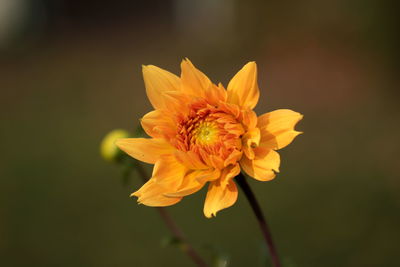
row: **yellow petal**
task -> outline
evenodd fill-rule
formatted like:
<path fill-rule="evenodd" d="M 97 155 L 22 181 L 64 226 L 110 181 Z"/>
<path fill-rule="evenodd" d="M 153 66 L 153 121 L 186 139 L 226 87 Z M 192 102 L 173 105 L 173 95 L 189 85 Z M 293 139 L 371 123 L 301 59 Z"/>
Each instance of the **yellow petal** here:
<path fill-rule="evenodd" d="M 262 115 L 258 117 L 258 126 L 261 131 L 261 135 L 260 146 L 271 149 L 280 149 L 286 146 L 292 142 L 296 136 L 302 133 L 294 130 L 295 125 L 304 117 L 301 114 L 288 109 L 280 109 Z"/>
<path fill-rule="evenodd" d="M 176 192 L 170 193 L 165 194 L 165 196 L 172 197 L 181 197 L 189 195 L 194 193 L 198 191 L 205 185 L 205 181 L 203 182 L 199 182 L 198 178 L 207 175 L 208 171 L 201 170 L 197 170 L 189 173 L 185 176 L 182 183 Z"/>
<path fill-rule="evenodd" d="M 149 100 L 155 109 L 160 109 L 167 108 L 167 104 L 164 100 L 163 91 L 180 91 L 180 79 L 175 75 L 167 71 L 152 65 L 147 66 L 143 66 L 143 76 L 145 84 L 147 96 L 148 96 Z"/>
<path fill-rule="evenodd" d="M 136 159 L 147 163 L 154 164 L 162 155 L 167 154 L 173 153 L 176 149 L 168 143 L 163 139 L 158 139 L 136 138 L 126 138 L 122 139 L 118 139 L 115 144 L 122 150 L 132 157 Z"/>
<path fill-rule="evenodd" d="M 157 160 L 153 169 L 152 177 L 158 184 L 167 188 L 169 192 L 175 192 L 183 182 L 183 179 L 188 169 L 178 161 L 172 153 L 168 155 L 164 155 Z"/>
<path fill-rule="evenodd" d="M 246 108 L 253 109 L 256 105 L 258 101 L 259 97 L 259 90 L 257 82 L 257 67 L 255 62 L 249 62 L 232 78 L 228 85 L 227 91 L 228 97 L 228 103 L 232 103 L 240 106 Z"/>
<path fill-rule="evenodd" d="M 146 114 L 141 120 L 141 124 L 145 132 L 150 136 L 154 138 L 164 138 L 168 139 L 176 135 L 176 124 L 172 118 L 166 112 L 159 110 L 155 110 Z"/>
<path fill-rule="evenodd" d="M 180 201 L 183 197 L 166 197 L 164 194 L 168 192 L 168 188 L 159 185 L 154 179 L 151 179 L 143 185 L 138 191 L 137 191 L 130 195 L 138 197 L 138 202 L 145 205 L 155 207 L 169 206 L 175 204 Z"/>
<path fill-rule="evenodd" d="M 196 68 L 194 66 L 188 58 L 182 61 L 181 66 L 181 74 L 182 90 L 187 94 L 194 96 L 203 97 L 205 96 L 205 92 L 211 84 L 211 82 L 206 75 Z"/>
<path fill-rule="evenodd" d="M 250 176 L 257 180 L 263 181 L 267 181 L 272 180 L 277 172 L 279 172 L 280 158 L 279 154 L 275 150 L 270 150 L 260 147 L 254 149 L 256 155 L 254 161 L 244 156 L 241 158 L 240 164 L 243 170 Z"/>
<path fill-rule="evenodd" d="M 230 180 L 227 186 L 222 187 L 219 180 L 210 183 L 206 197 L 205 203 L 203 211 L 207 218 L 215 217 L 218 211 L 227 208 L 231 206 L 235 203 L 237 199 L 238 193 L 236 185 L 233 180 Z"/>

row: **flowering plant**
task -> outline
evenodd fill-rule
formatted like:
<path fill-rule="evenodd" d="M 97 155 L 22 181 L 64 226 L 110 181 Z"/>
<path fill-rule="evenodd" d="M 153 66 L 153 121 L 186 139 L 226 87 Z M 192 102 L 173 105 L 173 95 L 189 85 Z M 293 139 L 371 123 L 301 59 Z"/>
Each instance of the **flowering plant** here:
<path fill-rule="evenodd" d="M 173 205 L 181 201 L 185 196 L 195 193 L 208 184 L 208 188 L 203 211 L 207 219 L 216 216 L 217 212 L 231 206 L 236 202 L 238 196 L 237 183 L 241 187 L 255 214 L 270 253 L 273 266 L 280 267 L 280 261 L 264 216 L 256 198 L 241 171 L 258 181 L 268 181 L 274 178 L 279 171 L 280 157 L 276 151 L 290 144 L 300 132 L 294 130 L 295 125 L 302 119 L 303 115 L 288 109 L 280 109 L 258 116 L 253 110 L 259 99 L 260 94 L 257 82 L 257 67 L 255 62 L 249 62 L 232 78 L 226 89 L 221 83 L 217 85 L 213 83 L 186 58 L 181 64 L 181 73 L 180 77 L 155 66 L 143 66 L 143 74 L 147 95 L 154 109 L 141 119 L 141 127 L 151 138 L 127 138 L 128 134 L 120 130 L 111 133 L 103 141 L 101 151 L 107 160 L 114 159 L 121 163 L 121 156 L 111 144 L 115 144 L 130 156 L 140 161 L 155 165 L 150 179 L 140 164 L 134 164 L 145 182 L 143 186 L 131 195 L 137 197 L 139 203 L 149 206 L 158 207 L 158 211 L 176 239 L 185 244 L 184 250 L 199 267 L 208 265 L 187 241 L 184 235 L 163 207 Z"/>

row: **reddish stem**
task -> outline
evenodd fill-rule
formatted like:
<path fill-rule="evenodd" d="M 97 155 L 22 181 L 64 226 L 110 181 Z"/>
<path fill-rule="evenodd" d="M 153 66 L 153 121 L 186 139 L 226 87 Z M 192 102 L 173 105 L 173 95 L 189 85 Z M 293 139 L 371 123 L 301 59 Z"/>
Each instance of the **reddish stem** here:
<path fill-rule="evenodd" d="M 268 248 L 272 263 L 274 267 L 279 267 L 281 266 L 278 254 L 272 238 L 272 235 L 270 231 L 267 223 L 265 219 L 264 215 L 258 202 L 246 179 L 241 172 L 235 179 L 245 194 L 256 217 L 260 228 Z"/>

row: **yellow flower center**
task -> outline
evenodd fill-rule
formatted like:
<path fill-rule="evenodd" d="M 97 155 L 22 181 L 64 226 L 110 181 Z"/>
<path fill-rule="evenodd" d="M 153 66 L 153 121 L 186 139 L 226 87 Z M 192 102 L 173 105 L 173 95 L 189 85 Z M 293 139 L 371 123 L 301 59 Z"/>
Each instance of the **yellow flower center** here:
<path fill-rule="evenodd" d="M 241 155 L 242 137 L 244 130 L 242 125 L 237 118 L 238 114 L 232 114 L 228 111 L 222 108 L 213 106 L 204 101 L 191 102 L 189 114 L 186 116 L 178 117 L 177 133 L 172 141 L 174 145 L 178 150 L 185 151 L 190 151 L 198 156 L 206 165 L 221 169 L 225 168 L 225 164 L 232 164 L 236 162 Z"/>
<path fill-rule="evenodd" d="M 219 132 L 216 123 L 212 122 L 203 121 L 198 124 L 194 131 L 195 142 L 199 144 L 206 145 L 212 144 L 216 142 L 218 139 Z"/>

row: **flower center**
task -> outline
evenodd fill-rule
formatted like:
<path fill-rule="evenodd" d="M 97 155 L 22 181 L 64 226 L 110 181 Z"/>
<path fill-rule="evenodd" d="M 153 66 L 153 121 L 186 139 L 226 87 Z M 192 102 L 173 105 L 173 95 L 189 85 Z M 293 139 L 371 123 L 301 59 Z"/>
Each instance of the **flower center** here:
<path fill-rule="evenodd" d="M 207 145 L 215 143 L 218 139 L 219 132 L 216 123 L 212 122 L 203 121 L 198 124 L 193 133 L 194 138 L 196 139 L 194 140 L 197 144 L 206 145 Z"/>
<path fill-rule="evenodd" d="M 211 105 L 202 100 L 191 103 L 188 114 L 177 118 L 178 123 L 175 138 L 171 139 L 174 146 L 181 151 L 195 153 L 207 166 L 222 169 L 227 165 L 234 163 L 240 159 L 242 142 L 241 138 L 244 133 L 244 129 L 242 125 L 238 120 L 238 115 L 230 112 L 230 110 L 226 110 L 222 107 L 216 107 Z"/>

